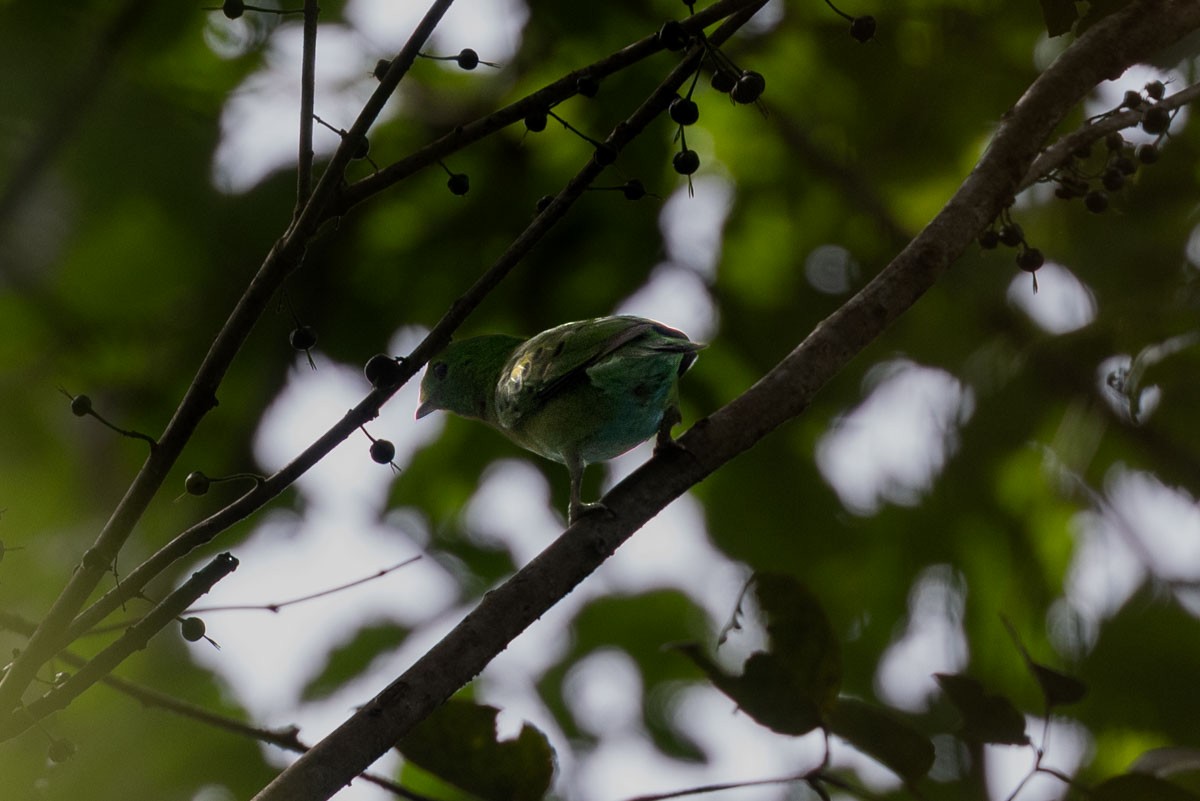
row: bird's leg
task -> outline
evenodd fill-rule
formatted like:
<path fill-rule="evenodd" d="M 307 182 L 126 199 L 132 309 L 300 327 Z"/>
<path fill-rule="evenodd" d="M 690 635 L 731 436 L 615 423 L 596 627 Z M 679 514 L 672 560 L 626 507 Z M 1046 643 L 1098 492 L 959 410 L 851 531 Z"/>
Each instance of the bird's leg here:
<path fill-rule="evenodd" d="M 665 450 L 683 448 L 674 439 L 671 434 L 671 428 L 683 420 L 678 405 L 672 404 L 665 411 L 658 428 L 654 449 L 656 453 Z"/>
<path fill-rule="evenodd" d="M 607 508 L 600 502 L 584 503 L 581 498 L 581 491 L 582 479 L 585 466 L 584 462 L 576 454 L 566 454 L 566 463 L 570 478 L 570 497 L 567 520 L 569 525 L 574 524 L 584 515 L 599 511 L 608 512 Z"/>

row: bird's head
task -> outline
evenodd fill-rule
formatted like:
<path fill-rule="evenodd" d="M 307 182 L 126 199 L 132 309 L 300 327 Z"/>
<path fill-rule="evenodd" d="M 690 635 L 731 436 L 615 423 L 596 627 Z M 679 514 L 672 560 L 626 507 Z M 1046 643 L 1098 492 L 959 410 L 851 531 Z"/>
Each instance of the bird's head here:
<path fill-rule="evenodd" d="M 489 422 L 495 422 L 495 392 L 500 373 L 510 355 L 523 340 L 519 337 L 498 334 L 475 337 L 451 343 L 429 363 L 421 383 L 420 402 L 415 416 L 419 419 L 436 410 L 450 411 L 461 416 L 480 419 Z"/>

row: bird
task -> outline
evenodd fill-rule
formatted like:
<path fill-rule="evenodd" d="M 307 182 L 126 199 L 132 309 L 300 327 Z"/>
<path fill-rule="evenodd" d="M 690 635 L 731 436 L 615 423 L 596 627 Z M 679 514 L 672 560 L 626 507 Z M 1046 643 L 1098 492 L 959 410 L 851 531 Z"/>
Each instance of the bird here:
<path fill-rule="evenodd" d="M 571 480 L 567 520 L 569 526 L 586 513 L 602 509 L 602 504 L 581 501 L 582 475 L 587 464 L 610 460 L 656 435 L 656 450 L 675 445 L 669 431 L 679 421 L 677 380 L 692 366 L 704 344 L 691 341 L 685 333 L 653 320 L 630 315 L 616 315 L 561 324 L 527 339 L 507 334 L 491 334 L 453 341 L 430 362 L 421 382 L 417 420 L 439 409 L 489 424 L 524 449 L 566 466 Z"/>

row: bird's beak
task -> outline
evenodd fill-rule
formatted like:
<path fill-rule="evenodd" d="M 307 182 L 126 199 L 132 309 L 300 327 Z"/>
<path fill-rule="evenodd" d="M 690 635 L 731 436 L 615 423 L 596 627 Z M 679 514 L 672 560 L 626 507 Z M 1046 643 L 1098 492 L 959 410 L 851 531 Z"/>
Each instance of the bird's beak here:
<path fill-rule="evenodd" d="M 431 400 L 422 401 L 416 410 L 415 419 L 420 419 L 437 410 L 440 408 Z"/>

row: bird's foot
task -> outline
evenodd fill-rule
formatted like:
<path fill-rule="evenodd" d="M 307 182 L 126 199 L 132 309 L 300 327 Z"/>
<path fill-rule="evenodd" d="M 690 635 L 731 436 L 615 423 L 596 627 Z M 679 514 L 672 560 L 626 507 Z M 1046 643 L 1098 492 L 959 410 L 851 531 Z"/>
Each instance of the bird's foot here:
<path fill-rule="evenodd" d="M 613 513 L 606 505 L 601 502 L 583 503 L 585 502 L 573 502 L 568 509 L 568 526 L 572 525 L 580 521 L 581 518 L 601 514 L 611 517 L 614 517 Z"/>

